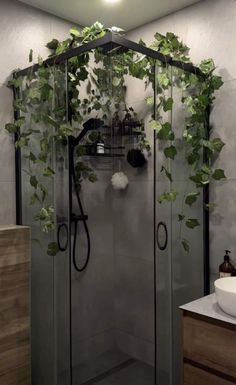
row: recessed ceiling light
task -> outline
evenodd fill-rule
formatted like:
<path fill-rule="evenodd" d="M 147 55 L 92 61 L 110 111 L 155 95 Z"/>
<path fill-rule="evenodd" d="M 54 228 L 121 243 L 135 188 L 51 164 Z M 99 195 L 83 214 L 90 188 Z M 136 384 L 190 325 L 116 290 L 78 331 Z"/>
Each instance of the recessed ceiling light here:
<path fill-rule="evenodd" d="M 110 4 L 114 4 L 119 2 L 122 0 L 102 0 L 105 2 Z"/>

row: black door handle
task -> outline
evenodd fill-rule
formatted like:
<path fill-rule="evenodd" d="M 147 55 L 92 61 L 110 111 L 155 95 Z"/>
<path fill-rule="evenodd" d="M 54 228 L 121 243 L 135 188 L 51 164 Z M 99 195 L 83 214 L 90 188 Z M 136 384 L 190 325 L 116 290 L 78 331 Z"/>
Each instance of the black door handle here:
<path fill-rule="evenodd" d="M 167 227 L 165 223 L 161 221 L 161 222 L 158 223 L 156 231 L 156 239 L 158 247 L 162 251 L 166 249 L 168 242 L 168 232 Z M 164 241 L 160 240 L 160 232 L 163 228 L 164 232 Z"/>
<path fill-rule="evenodd" d="M 59 225 L 57 231 L 57 239 L 58 247 L 60 251 L 66 251 L 66 250 L 68 246 L 68 227 L 66 223 L 63 223 Z M 62 235 L 62 230 L 65 234 L 65 240 L 63 245 L 61 239 Z"/>

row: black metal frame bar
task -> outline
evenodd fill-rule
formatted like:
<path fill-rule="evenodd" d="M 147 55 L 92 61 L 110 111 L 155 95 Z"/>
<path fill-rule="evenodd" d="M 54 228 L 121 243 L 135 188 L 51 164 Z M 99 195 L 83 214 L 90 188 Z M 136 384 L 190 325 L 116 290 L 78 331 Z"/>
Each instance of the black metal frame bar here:
<path fill-rule="evenodd" d="M 16 224 L 22 224 L 22 185 L 21 164 L 21 150 L 18 146 L 16 149 L 15 147 L 15 192 L 16 196 L 15 200 L 16 204 Z M 13 97 L 15 101 L 19 96 L 19 88 L 13 88 Z M 18 128 L 17 131 L 14 136 L 14 142 L 16 143 L 19 138 L 20 132 L 20 128 Z M 20 115 L 19 111 L 15 110 L 14 111 L 14 121 L 16 121 L 20 116 Z M 15 72 L 13 76 L 15 77 Z"/>
<path fill-rule="evenodd" d="M 203 252 L 204 277 L 204 295 L 208 295 L 210 292 L 210 227 L 209 223 L 210 221 L 209 210 L 206 209 L 206 207 L 203 207 L 203 235 L 204 239 Z M 208 107 L 206 113 L 206 122 L 205 127 L 207 134 L 207 138 L 209 141 L 210 129 L 210 107 Z M 207 205 L 209 202 L 209 185 L 208 185 L 203 188 L 203 200 Z M 208 164 L 209 159 L 207 151 L 207 149 L 204 149 L 203 156 L 203 161 Z"/>
<path fill-rule="evenodd" d="M 166 56 L 145 46 L 138 44 L 112 32 L 108 32 L 107 34 L 102 37 L 80 46 L 69 50 L 57 56 L 54 56 L 49 58 L 43 62 L 43 66 L 52 66 L 66 61 L 73 57 L 78 56 L 82 54 L 90 51 L 94 49 L 110 45 L 111 49 L 116 47 L 120 47 L 140 53 L 154 59 L 158 60 L 164 64 L 168 64 L 199 76 L 204 76 L 200 69 L 191 63 L 183 63 L 179 61 L 173 60 L 170 56 Z M 40 66 L 38 63 L 34 65 L 29 67 L 22 70 L 16 71 L 16 77 L 24 76 L 27 75 L 28 71 L 37 71 Z"/>

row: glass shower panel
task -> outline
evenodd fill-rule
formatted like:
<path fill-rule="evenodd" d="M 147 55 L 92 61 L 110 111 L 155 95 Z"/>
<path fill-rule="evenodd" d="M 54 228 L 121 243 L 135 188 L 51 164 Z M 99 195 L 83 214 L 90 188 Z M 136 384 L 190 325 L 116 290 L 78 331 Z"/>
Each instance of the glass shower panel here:
<path fill-rule="evenodd" d="M 188 179 L 191 175 L 191 168 L 185 159 L 189 154 L 183 142 L 183 137 L 190 113 L 184 99 L 198 92 L 198 81 L 195 75 L 187 74 L 183 70 L 173 67 L 168 69 L 162 65 L 157 67 L 157 83 L 156 87 L 157 93 L 157 121 L 163 124 L 169 123 L 169 127 L 174 133 L 173 140 L 169 141 L 157 132 L 156 137 L 156 233 L 157 240 L 156 253 L 156 266 L 157 288 L 156 302 L 157 310 L 156 316 L 157 346 L 157 381 L 164 385 L 181 385 L 181 313 L 178 307 L 203 295 L 203 262 L 204 258 L 203 249 L 203 224 L 202 191 L 198 189 L 199 194 L 198 199 L 191 207 L 185 204 L 186 195 L 197 190 L 195 185 Z M 189 218 L 196 218 L 200 224 L 194 229 L 189 229 L 184 222 Z M 169 112 L 164 112 L 160 101 L 172 99 L 173 104 Z M 166 147 L 175 146 L 177 153 L 172 157 L 166 157 L 163 152 Z M 158 87 L 163 75 L 169 80 L 169 86 L 164 90 Z M 187 79 L 190 75 L 195 77 L 195 86 L 189 88 Z M 188 243 L 190 249 L 189 253 L 183 249 L 183 241 Z M 165 199 L 163 193 L 174 194 Z M 201 167 L 202 161 L 201 155 L 197 166 Z M 181 222 L 179 215 L 183 218 Z"/>
<path fill-rule="evenodd" d="M 145 97 L 153 97 L 152 86 L 146 88 L 143 80 L 134 78 L 129 74 L 127 61 L 135 54 L 129 52 L 99 51 L 91 53 L 88 68 L 91 80 L 81 81 L 77 88 L 79 92 L 79 112 L 82 118 L 79 128 L 91 118 L 103 120 L 99 127 L 93 126 L 77 147 L 75 159 L 79 168 L 87 171 L 86 175 L 81 173 L 82 178 L 79 188 L 79 195 L 84 213 L 88 217 L 86 221 L 91 247 L 88 264 L 86 264 L 88 253 L 88 237 L 83 220 L 72 226 L 72 247 L 76 264 L 83 271 L 76 271 L 76 265 L 72 264 L 72 319 L 73 385 L 110 383 L 125 384 L 154 385 L 154 352 L 155 348 L 154 313 L 154 255 L 153 224 L 154 158 L 153 133 L 147 128 L 153 108 L 147 105 Z M 145 132 L 150 142 L 151 153 L 141 160 L 142 165 L 135 165 L 137 155 L 142 145 Z M 74 191 L 73 198 L 73 213 L 75 217 L 82 214 Z M 97 153 L 98 139 L 103 142 L 104 151 Z M 121 180 L 129 186 L 125 189 L 117 189 Z"/>
<path fill-rule="evenodd" d="M 165 201 L 159 203 L 163 194 L 172 191 L 172 178 L 167 176 L 172 172 L 170 158 L 166 158 L 164 154 L 164 149 L 170 145 L 171 141 L 161 140 L 162 136 L 158 134 L 158 128 L 156 132 L 155 152 L 156 150 L 155 173 L 156 177 L 155 186 L 155 205 L 156 209 L 155 218 L 155 242 L 156 262 L 155 260 L 156 274 L 156 383 L 163 385 L 172 385 L 172 284 L 172 246 L 171 242 L 172 232 L 172 207 L 170 203 Z M 163 127 L 167 127 L 167 131 L 171 129 L 171 125 L 172 115 L 171 111 L 164 111 L 161 101 L 166 100 L 172 97 L 172 88 L 168 83 L 164 90 L 160 85 L 161 79 L 166 79 L 170 84 L 171 74 L 171 70 L 160 63 L 156 61 L 155 77 L 156 83 L 155 87 L 156 93 L 156 103 L 155 107 L 156 111 L 155 116 L 157 124 L 161 124 Z"/>
<path fill-rule="evenodd" d="M 68 316 L 69 312 L 68 296 L 69 292 L 68 277 L 68 249 L 55 256 L 53 250 L 57 241 L 57 230 L 62 221 L 68 225 L 68 178 L 67 147 L 61 143 L 54 144 L 55 127 L 52 121 L 45 119 L 50 116 L 65 124 L 65 70 L 63 65 L 62 67 L 50 68 L 39 67 L 38 72 L 30 73 L 25 77 L 21 91 L 21 95 L 27 102 L 27 111 L 24 115 L 25 123 L 21 128 L 21 138 L 30 138 L 28 146 L 21 145 L 22 189 L 22 224 L 31 226 L 31 299 L 32 357 L 32 380 L 35 385 L 61 384 L 68 385 L 69 356 L 68 351 L 69 342 L 68 335 Z M 65 233 L 61 232 L 61 243 L 65 245 Z M 51 86 L 46 85 L 42 93 L 46 78 Z M 38 116 L 45 116 L 44 123 Z M 68 380 L 61 382 L 62 375 Z"/>
<path fill-rule="evenodd" d="M 204 295 L 204 247 L 203 224 L 203 190 L 195 185 L 189 178 L 193 173 L 193 166 L 189 165 L 185 158 L 192 154 L 183 142 L 183 136 L 188 123 L 188 119 L 191 115 L 188 110 L 186 98 L 199 92 L 198 88 L 200 84 L 196 75 L 187 73 L 180 69 L 172 67 L 172 95 L 173 99 L 172 124 L 175 134 L 175 144 L 178 154 L 172 162 L 171 166 L 173 178 L 172 188 L 179 193 L 172 207 L 172 313 L 173 335 L 173 385 L 179 385 L 181 382 L 181 345 L 182 341 L 181 330 L 181 313 L 178 308 L 182 305 L 201 297 Z M 190 206 L 184 204 L 187 194 L 198 191 L 199 195 L 197 201 Z M 193 229 L 189 229 L 185 224 L 185 220 L 189 218 L 198 219 L 199 225 Z M 190 249 L 189 253 L 185 251 L 182 244 L 182 240 L 186 240 L 189 244 Z M 202 154 L 200 156 L 197 167 L 201 167 L 203 163 Z M 184 222 L 179 222 L 178 215 L 186 216 Z M 189 87 L 188 82 L 189 77 L 193 78 L 191 82 L 194 86 Z"/>

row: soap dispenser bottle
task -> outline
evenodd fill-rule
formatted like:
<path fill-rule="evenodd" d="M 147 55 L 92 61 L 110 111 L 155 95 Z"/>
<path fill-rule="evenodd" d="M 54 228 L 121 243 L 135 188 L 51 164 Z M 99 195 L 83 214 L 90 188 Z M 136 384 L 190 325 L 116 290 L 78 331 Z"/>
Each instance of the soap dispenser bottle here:
<path fill-rule="evenodd" d="M 225 250 L 224 262 L 219 266 L 219 270 L 220 278 L 229 277 L 233 276 L 235 274 L 235 270 L 233 265 L 231 264 L 229 256 L 230 251 L 229 250 Z"/>

